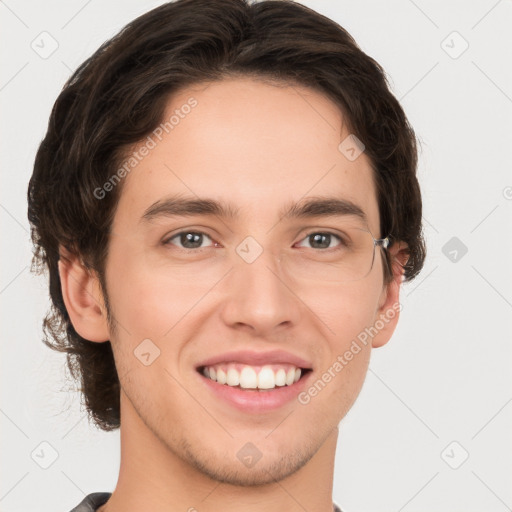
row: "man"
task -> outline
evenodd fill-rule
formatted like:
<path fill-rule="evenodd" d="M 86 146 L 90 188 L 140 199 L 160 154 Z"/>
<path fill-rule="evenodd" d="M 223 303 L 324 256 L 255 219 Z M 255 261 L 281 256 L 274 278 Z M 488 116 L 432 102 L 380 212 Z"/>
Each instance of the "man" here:
<path fill-rule="evenodd" d="M 47 134 L 38 151 L 29 190 L 29 214 L 38 261 L 48 267 L 53 310 L 44 323 L 56 349 L 67 352 L 70 366 L 80 381 L 89 415 L 103 430 L 121 429 L 121 467 L 115 491 L 89 494 L 74 511 L 128 512 L 141 511 L 330 511 L 340 509 L 331 501 L 338 425 L 356 399 L 366 375 L 371 349 L 386 344 L 398 321 L 400 284 L 420 272 L 425 254 L 421 230 L 421 198 L 416 177 L 417 154 L 414 133 L 396 99 L 390 93 L 382 70 L 339 25 L 303 6 L 285 0 L 251 3 L 241 0 L 180 0 L 160 6 L 132 22 L 81 66 L 66 84 L 53 109 Z"/>

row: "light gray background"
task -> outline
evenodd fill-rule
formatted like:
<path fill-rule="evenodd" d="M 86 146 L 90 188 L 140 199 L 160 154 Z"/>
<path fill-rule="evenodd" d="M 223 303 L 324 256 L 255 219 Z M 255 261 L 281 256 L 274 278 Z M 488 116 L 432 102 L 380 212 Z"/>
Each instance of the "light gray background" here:
<path fill-rule="evenodd" d="M 512 114 L 512 1 L 465 1 L 303 1 L 341 24 L 353 35 L 364 51 L 377 60 L 388 73 L 391 83 L 422 143 L 419 171 L 424 200 L 425 233 L 428 241 L 428 257 L 422 274 L 402 291 L 403 310 L 397 331 L 388 345 L 373 352 L 368 377 L 356 404 L 341 424 L 334 480 L 334 498 L 344 511 L 512 511 L 511 416 L 511 246 L 512 178 L 510 157 Z M 26 190 L 37 147 L 44 135 L 51 107 L 69 74 L 101 44 L 137 16 L 159 5 L 161 1 L 26 1 L 0 0 L 0 26 L 3 47 L 0 78 L 1 126 L 1 163 L 0 216 L 2 240 L 0 287 L 2 338 L 1 374 L 3 379 L 0 416 L 2 435 L 0 506 L 1 511 L 68 511 L 90 492 L 114 490 L 119 466 L 119 432 L 105 434 L 88 424 L 73 382 L 66 382 L 65 359 L 41 343 L 41 322 L 48 305 L 46 281 L 29 273 L 31 252 L 26 211 Z M 47 31 L 59 46 L 53 54 L 43 59 L 30 45 L 51 50 L 51 39 L 41 32 Z"/>

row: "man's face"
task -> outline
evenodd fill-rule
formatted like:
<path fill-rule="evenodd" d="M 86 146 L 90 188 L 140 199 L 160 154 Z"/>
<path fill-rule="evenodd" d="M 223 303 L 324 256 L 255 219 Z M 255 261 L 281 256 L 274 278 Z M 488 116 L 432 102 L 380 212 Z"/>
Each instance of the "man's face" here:
<path fill-rule="evenodd" d="M 364 225 L 360 217 L 348 214 L 326 217 L 280 218 L 280 212 L 291 203 L 314 198 L 333 197 L 354 203 L 365 213 L 368 227 L 376 239 L 387 234 L 379 233 L 379 213 L 369 160 L 364 153 L 351 162 L 337 147 L 349 135 L 338 108 L 322 95 L 307 88 L 270 85 L 248 79 L 232 79 L 185 89 L 171 99 L 164 119 L 168 120 L 177 108 L 179 122 L 153 146 L 123 181 L 120 201 L 114 218 L 106 268 L 106 288 L 117 327 L 111 338 L 122 389 L 122 424 L 131 429 L 149 429 L 167 449 L 213 478 L 239 484 L 272 482 L 301 468 L 318 450 L 349 409 L 359 393 L 367 369 L 371 347 L 369 342 L 306 404 L 296 399 L 299 392 L 308 390 L 349 349 L 354 339 L 378 318 L 378 309 L 385 296 L 382 259 L 377 249 L 371 272 L 361 280 L 340 283 L 321 277 L 334 275 L 336 257 L 324 259 L 309 233 L 336 233 L 346 225 Z M 263 353 L 263 360 L 252 365 L 256 373 L 268 362 L 276 377 L 281 365 L 287 376 L 295 355 L 310 369 L 295 385 L 291 398 L 284 385 L 265 391 L 236 389 L 208 380 L 201 372 L 200 364 L 221 355 L 220 369 L 243 369 L 244 357 Z M 186 215 L 145 214 L 152 206 L 176 195 L 195 200 L 206 198 L 230 205 L 239 212 L 234 218 L 203 214 Z M 262 455 L 256 465 L 244 464 L 243 455 Z M 265 355 L 277 349 L 289 354 L 267 361 Z M 197 103 L 193 108 L 182 108 L 192 96 Z M 248 352 L 232 358 L 222 355 L 234 351 Z M 332 248 L 339 244 L 335 236 L 325 242 Z M 269 400 L 265 407 L 257 400 Z"/>

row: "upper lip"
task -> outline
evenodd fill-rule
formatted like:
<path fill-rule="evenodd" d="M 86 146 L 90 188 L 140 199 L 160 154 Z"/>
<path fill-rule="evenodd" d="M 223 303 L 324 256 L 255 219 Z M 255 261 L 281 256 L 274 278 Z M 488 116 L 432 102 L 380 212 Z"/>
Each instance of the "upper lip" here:
<path fill-rule="evenodd" d="M 262 352 L 242 350 L 238 350 L 216 355 L 205 360 L 198 364 L 197 368 L 208 366 L 231 361 L 249 365 L 254 365 L 277 364 L 284 363 L 293 364 L 294 366 L 306 369 L 309 369 L 313 366 L 308 361 L 298 356 L 283 350 L 260 351 Z"/>

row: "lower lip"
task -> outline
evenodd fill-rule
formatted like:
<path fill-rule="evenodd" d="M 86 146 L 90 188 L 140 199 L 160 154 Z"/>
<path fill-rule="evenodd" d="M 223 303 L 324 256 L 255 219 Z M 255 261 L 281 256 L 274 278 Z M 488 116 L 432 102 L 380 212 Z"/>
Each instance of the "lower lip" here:
<path fill-rule="evenodd" d="M 257 389 L 243 389 L 222 384 L 212 380 L 199 373 L 198 374 L 201 379 L 216 396 L 238 409 L 250 413 L 259 413 L 274 410 L 297 398 L 298 394 L 303 390 L 313 371 L 309 371 L 296 382 L 289 386 L 276 387 L 270 390 L 261 391 Z"/>

